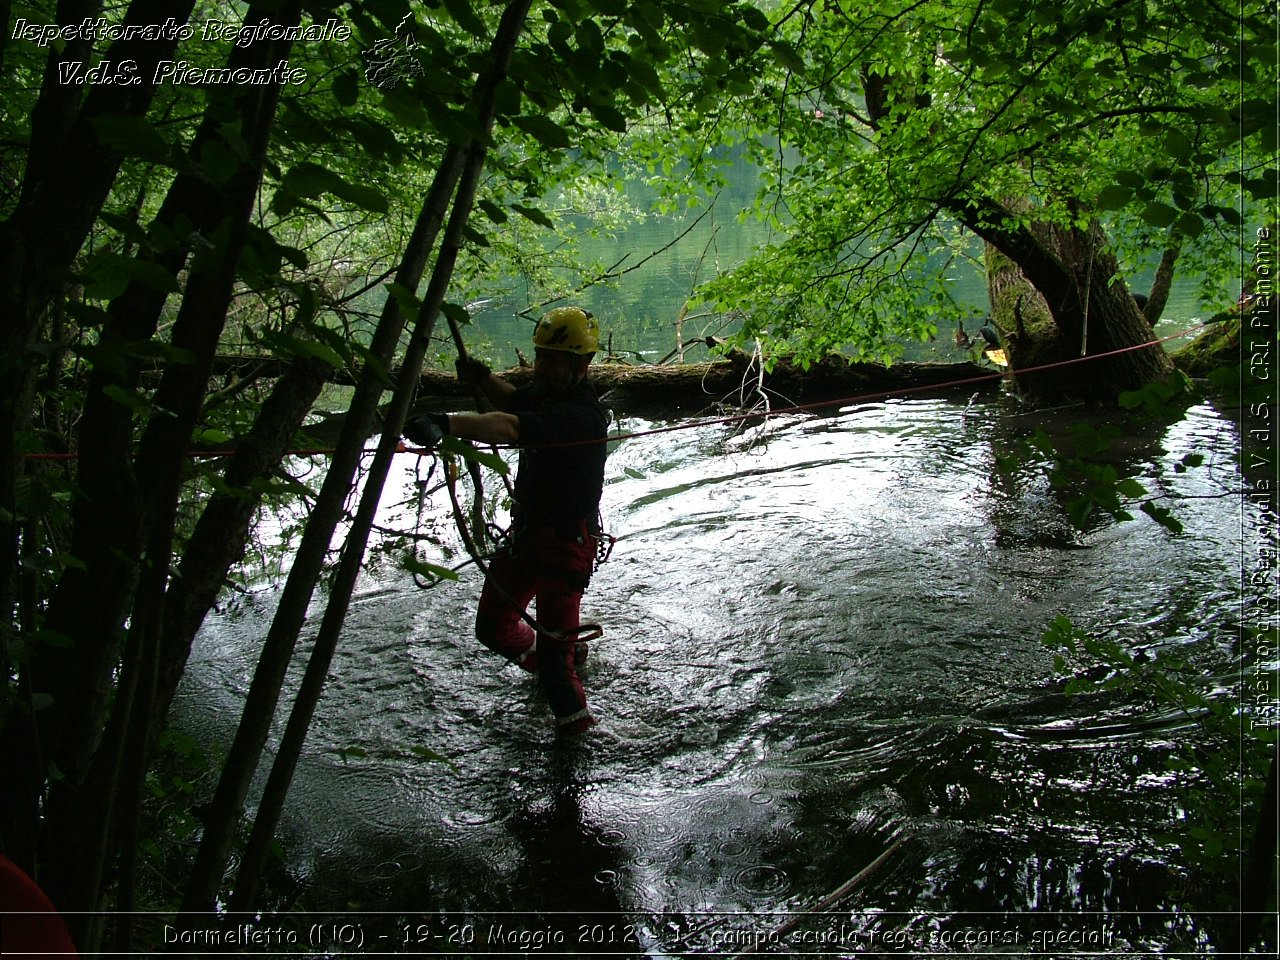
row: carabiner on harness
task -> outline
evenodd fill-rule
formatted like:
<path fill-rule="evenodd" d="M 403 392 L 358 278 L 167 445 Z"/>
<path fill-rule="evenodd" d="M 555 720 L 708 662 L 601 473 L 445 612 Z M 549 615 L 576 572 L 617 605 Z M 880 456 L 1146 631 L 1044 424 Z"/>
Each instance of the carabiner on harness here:
<path fill-rule="evenodd" d="M 618 539 L 616 536 L 607 533 L 603 531 L 599 531 L 595 536 L 597 541 L 594 568 L 597 572 L 601 565 L 607 562 Z"/>

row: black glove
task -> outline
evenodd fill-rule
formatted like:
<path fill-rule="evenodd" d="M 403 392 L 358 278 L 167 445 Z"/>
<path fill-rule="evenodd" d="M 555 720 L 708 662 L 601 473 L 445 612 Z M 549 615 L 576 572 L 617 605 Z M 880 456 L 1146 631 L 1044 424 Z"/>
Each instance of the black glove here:
<path fill-rule="evenodd" d="M 403 430 L 403 436 L 415 444 L 426 449 L 434 449 L 449 432 L 449 419 L 447 415 L 434 413 L 417 416 L 405 422 Z"/>
<path fill-rule="evenodd" d="M 472 383 L 480 383 L 491 374 L 491 368 L 483 362 L 470 357 L 459 356 L 455 362 L 457 377 L 460 381 Z"/>

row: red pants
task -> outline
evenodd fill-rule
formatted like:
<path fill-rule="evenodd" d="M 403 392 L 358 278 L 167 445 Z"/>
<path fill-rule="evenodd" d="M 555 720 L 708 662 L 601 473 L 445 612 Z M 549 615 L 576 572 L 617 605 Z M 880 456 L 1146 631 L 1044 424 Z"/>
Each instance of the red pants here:
<path fill-rule="evenodd" d="M 481 643 L 527 671 L 535 672 L 559 727 L 575 732 L 589 728 L 594 722 L 587 708 L 586 697 L 576 670 L 572 632 L 580 625 L 579 605 L 593 569 L 597 542 L 583 521 L 573 530 L 539 526 L 514 532 L 511 541 L 492 559 L 478 606 L 475 629 Z M 542 629 L 569 636 L 568 642 L 539 631 L 537 635 L 520 614 L 535 601 L 535 619 Z"/>

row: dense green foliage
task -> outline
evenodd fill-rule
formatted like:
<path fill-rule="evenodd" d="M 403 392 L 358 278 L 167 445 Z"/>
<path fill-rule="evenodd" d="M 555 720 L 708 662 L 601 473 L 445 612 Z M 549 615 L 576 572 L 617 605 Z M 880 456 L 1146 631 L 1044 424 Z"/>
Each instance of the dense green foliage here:
<path fill-rule="evenodd" d="M 1218 305 L 1233 294 L 1222 289 L 1238 272 L 1239 230 L 1245 222 L 1256 226 L 1275 195 L 1274 35 L 1261 5 L 1242 17 L 1216 4 L 1085 3 L 1008 2 L 799 5 L 778 26 L 797 56 L 785 59 L 762 84 L 772 109 L 734 99 L 717 106 L 715 127 L 729 138 L 755 134 L 768 179 L 760 211 L 790 230 L 786 238 L 710 288 L 709 296 L 747 311 L 747 336 L 766 333 L 782 348 L 812 359 L 838 347 L 858 356 L 892 356 L 895 336 L 929 337 L 962 315 L 948 291 L 948 262 L 975 254 L 969 229 L 1004 220 L 1004 230 L 1027 225 L 1073 227 L 1101 217 L 1126 276 L 1150 267 L 1166 247 L 1180 247 L 1185 268 L 1207 277 L 1207 295 Z"/>

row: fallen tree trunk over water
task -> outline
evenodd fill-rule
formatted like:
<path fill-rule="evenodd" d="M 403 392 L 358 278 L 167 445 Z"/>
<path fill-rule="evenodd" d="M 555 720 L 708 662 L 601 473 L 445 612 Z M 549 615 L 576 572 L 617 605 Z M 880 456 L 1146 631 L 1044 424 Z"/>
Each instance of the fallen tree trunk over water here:
<path fill-rule="evenodd" d="M 689 417 L 731 409 L 762 410 L 766 399 L 771 410 L 844 401 L 870 401 L 905 395 L 933 396 L 942 393 L 956 395 L 997 389 L 1002 374 L 994 368 L 969 362 L 899 363 L 889 367 L 873 364 L 852 364 L 832 357 L 803 369 L 780 360 L 767 374 L 747 355 L 736 355 L 715 362 L 677 365 L 634 365 L 602 362 L 591 367 L 591 379 L 606 404 L 617 414 L 663 419 Z M 414 412 L 468 410 L 474 402 L 471 390 L 449 371 L 423 371 Z M 338 412 L 307 428 L 310 435 L 320 443 L 336 434 L 344 415 Z M 516 386 L 530 382 L 532 367 L 497 372 Z"/>
<path fill-rule="evenodd" d="M 766 399 L 769 409 L 858 400 L 877 400 L 907 394 L 932 395 L 939 391 L 957 392 L 996 388 L 1002 374 L 994 368 L 970 363 L 906 362 L 887 367 L 877 364 L 849 363 L 839 358 L 828 358 L 805 369 L 781 360 L 770 371 L 764 373 L 753 358 L 737 354 L 723 361 L 669 367 L 604 364 L 592 368 L 592 379 L 611 407 L 622 413 L 653 416 L 687 416 L 722 406 L 743 409 L 762 409 Z"/>

